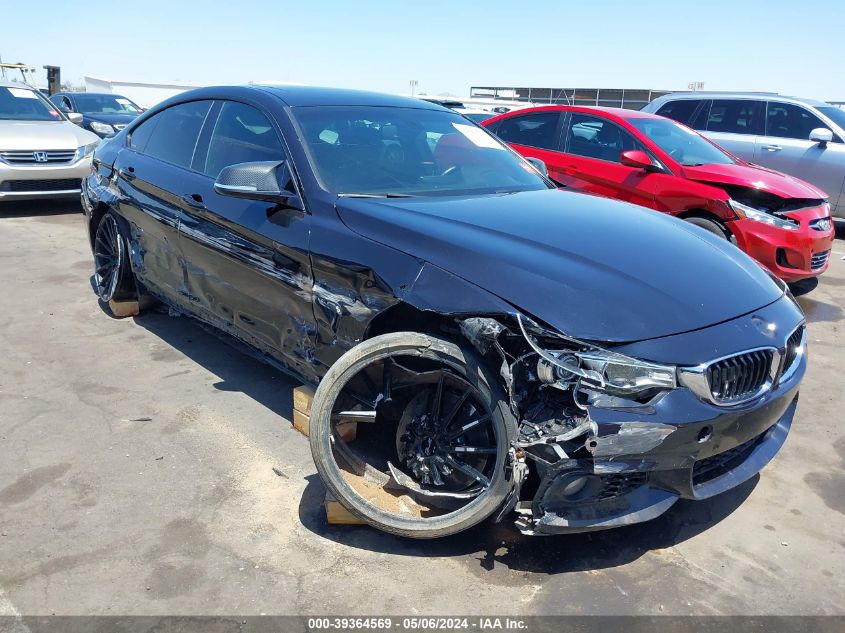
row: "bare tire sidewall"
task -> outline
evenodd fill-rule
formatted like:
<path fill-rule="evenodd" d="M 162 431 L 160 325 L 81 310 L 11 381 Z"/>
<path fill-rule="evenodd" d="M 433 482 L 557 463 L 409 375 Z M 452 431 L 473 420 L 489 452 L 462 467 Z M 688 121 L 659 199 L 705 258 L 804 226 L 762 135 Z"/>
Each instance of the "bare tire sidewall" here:
<path fill-rule="evenodd" d="M 482 363 L 477 354 L 445 340 L 426 335 L 406 332 L 387 334 L 365 341 L 348 352 L 331 367 L 319 385 L 313 401 L 309 426 L 309 440 L 314 461 L 329 491 L 357 517 L 387 532 L 417 538 L 435 538 L 460 532 L 484 520 L 501 506 L 512 485 L 505 471 L 507 452 L 516 432 L 516 423 L 508 407 L 505 394 L 495 377 Z M 448 364 L 476 388 L 487 403 L 497 427 L 497 458 L 492 483 L 482 498 L 461 509 L 444 516 L 427 519 L 405 518 L 379 509 L 364 501 L 345 480 L 332 455 L 331 440 L 331 410 L 347 381 L 367 364 L 398 353 L 407 353 L 437 360 Z"/>
<path fill-rule="evenodd" d="M 728 240 L 728 234 L 717 222 L 703 218 L 694 217 L 685 219 L 687 222 L 696 226 L 724 240 Z"/>

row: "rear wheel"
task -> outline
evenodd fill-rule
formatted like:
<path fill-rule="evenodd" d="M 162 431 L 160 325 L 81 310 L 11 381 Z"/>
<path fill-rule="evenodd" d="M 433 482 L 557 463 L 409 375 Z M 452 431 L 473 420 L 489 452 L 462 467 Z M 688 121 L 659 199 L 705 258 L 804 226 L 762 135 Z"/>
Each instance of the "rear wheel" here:
<path fill-rule="evenodd" d="M 132 300 L 138 298 L 132 272 L 129 265 L 127 253 L 127 243 L 119 223 L 113 213 L 107 212 L 101 217 L 96 230 L 94 240 L 94 285 L 98 296 L 103 302 Z"/>
<path fill-rule="evenodd" d="M 496 377 L 473 351 L 434 336 L 407 332 L 385 334 L 361 343 L 338 360 L 323 379 L 314 397 L 309 426 L 310 444 L 315 463 L 328 489 L 350 512 L 375 527 L 394 534 L 418 538 L 435 538 L 465 530 L 488 517 L 501 506 L 513 484 L 507 472 L 509 447 L 516 431 L 516 422 L 507 405 L 507 398 Z M 353 440 L 345 430 L 351 423 L 357 424 Z"/>

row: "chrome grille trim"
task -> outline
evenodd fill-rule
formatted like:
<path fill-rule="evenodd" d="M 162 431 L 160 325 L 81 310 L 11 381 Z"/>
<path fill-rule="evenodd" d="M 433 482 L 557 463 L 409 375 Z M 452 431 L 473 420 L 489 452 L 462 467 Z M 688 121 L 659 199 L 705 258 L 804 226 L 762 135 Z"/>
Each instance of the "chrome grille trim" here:
<path fill-rule="evenodd" d="M 722 403 L 732 403 L 745 400 L 756 395 L 766 384 L 768 378 L 770 381 L 775 351 L 771 349 L 762 349 L 738 354 L 719 361 L 712 362 L 705 370 L 705 374 L 713 400 Z"/>
<path fill-rule="evenodd" d="M 695 367 L 679 368 L 679 380 L 701 399 L 716 405 L 726 407 L 740 405 L 755 399 L 770 390 L 777 377 L 781 362 L 781 351 L 773 347 L 761 347 L 718 358 Z"/>
<path fill-rule="evenodd" d="M 0 151 L 0 160 L 10 165 L 47 165 L 64 164 L 72 162 L 76 156 L 76 150 L 8 150 L 6 151 Z M 46 154 L 46 161 L 37 161 L 35 157 L 35 153 Z"/>
<path fill-rule="evenodd" d="M 816 270 L 821 269 L 826 263 L 830 253 L 830 251 L 825 251 L 820 253 L 816 253 L 811 256 L 811 269 Z"/>
<path fill-rule="evenodd" d="M 792 378 L 806 355 L 807 341 L 806 323 L 802 322 L 792 330 L 781 348 L 769 347 L 760 347 L 721 357 L 694 367 L 682 367 L 678 369 L 679 382 L 688 388 L 702 400 L 721 407 L 730 407 L 744 404 L 760 397 L 775 386 Z"/>
<path fill-rule="evenodd" d="M 787 381 L 792 378 L 800 363 L 801 358 L 806 355 L 806 323 L 801 323 L 788 337 L 784 353 L 783 366 L 780 373 L 779 382 Z"/>

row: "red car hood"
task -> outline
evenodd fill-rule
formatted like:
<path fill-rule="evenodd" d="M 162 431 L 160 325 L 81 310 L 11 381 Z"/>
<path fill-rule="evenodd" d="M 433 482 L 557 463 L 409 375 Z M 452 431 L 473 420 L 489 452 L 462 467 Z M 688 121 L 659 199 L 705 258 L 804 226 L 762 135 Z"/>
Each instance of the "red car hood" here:
<path fill-rule="evenodd" d="M 815 198 L 827 198 L 827 194 L 804 181 L 785 174 L 757 166 L 746 164 L 711 164 L 698 166 L 683 166 L 685 177 L 697 181 L 757 188 L 783 198 L 798 198 L 802 199 Z"/>

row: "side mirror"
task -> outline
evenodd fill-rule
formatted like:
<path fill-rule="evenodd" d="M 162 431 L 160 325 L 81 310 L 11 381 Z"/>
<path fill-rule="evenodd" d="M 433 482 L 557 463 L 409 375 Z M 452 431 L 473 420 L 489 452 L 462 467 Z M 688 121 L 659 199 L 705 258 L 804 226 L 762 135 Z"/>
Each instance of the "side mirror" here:
<path fill-rule="evenodd" d="M 549 176 L 548 170 L 546 164 L 541 159 L 534 157 L 524 157 L 526 161 L 534 167 L 538 171 L 543 175 L 547 177 Z"/>
<path fill-rule="evenodd" d="M 66 112 L 65 114 L 71 122 L 78 125 L 83 122 L 83 115 L 79 113 L 75 112 Z"/>
<path fill-rule="evenodd" d="M 640 169 L 649 169 L 654 167 L 652 161 L 644 151 L 640 150 L 629 150 L 621 152 L 620 156 L 620 163 L 623 165 Z"/>
<path fill-rule="evenodd" d="M 220 173 L 214 183 L 214 189 L 218 194 L 237 198 L 277 202 L 285 202 L 293 198 L 298 201 L 290 206 L 302 208 L 298 194 L 294 191 L 291 176 L 285 161 L 263 161 L 234 164 L 224 168 Z"/>
<path fill-rule="evenodd" d="M 826 128 L 814 128 L 809 135 L 809 140 L 815 142 L 819 143 L 820 146 L 824 147 L 833 140 L 833 135 L 832 131 Z"/>

